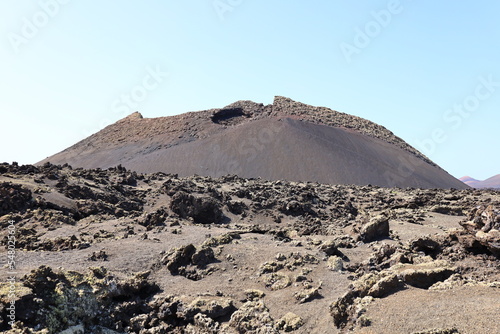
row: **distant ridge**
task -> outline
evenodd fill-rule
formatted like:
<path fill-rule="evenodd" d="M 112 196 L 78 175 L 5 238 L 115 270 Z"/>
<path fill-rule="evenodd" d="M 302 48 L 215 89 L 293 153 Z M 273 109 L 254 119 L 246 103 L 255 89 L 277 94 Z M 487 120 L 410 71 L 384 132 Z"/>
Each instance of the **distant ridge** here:
<path fill-rule="evenodd" d="M 141 172 L 157 172 L 174 173 L 185 176 L 196 174 L 215 177 L 230 174 L 254 178 L 259 177 L 272 180 L 308 181 L 335 184 L 347 184 L 431 188 L 468 188 L 465 184 L 454 178 L 386 128 L 368 120 L 322 107 L 310 106 L 278 95 L 271 106 L 244 100 L 233 103 L 225 107 L 167 117 L 153 118 L 144 118 L 137 111 L 65 150 L 44 160 L 39 163 L 69 164 L 75 167 L 92 168 L 108 168 L 120 164 L 127 168 Z"/>
<path fill-rule="evenodd" d="M 465 177 L 460 178 L 460 180 L 471 187 L 476 188 L 491 188 L 500 189 L 500 174 L 498 174 L 494 176 L 487 179 L 483 181 L 478 180 L 468 176 L 463 176 Z"/>

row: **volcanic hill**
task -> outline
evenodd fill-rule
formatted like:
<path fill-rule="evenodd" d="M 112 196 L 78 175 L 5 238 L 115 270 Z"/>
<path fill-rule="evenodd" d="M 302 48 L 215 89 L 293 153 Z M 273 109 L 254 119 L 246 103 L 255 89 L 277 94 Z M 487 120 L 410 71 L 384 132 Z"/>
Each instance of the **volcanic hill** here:
<path fill-rule="evenodd" d="M 136 112 L 61 152 L 45 159 L 39 163 L 68 164 L 74 167 L 91 168 L 107 168 L 119 165 L 141 173 L 165 172 L 185 176 L 196 175 L 216 177 L 232 174 L 247 178 L 259 178 L 270 180 L 306 181 L 333 184 L 375 185 L 389 187 L 448 188 L 464 189 L 469 187 L 453 177 L 389 130 L 368 120 L 322 107 L 313 107 L 278 95 L 270 106 L 248 101 L 239 101 L 220 109 L 213 109 L 174 116 L 148 119 Z"/>
<path fill-rule="evenodd" d="M 463 176 L 465 177 L 460 178 L 460 180 L 469 186 L 475 188 L 495 188 L 500 189 L 500 174 L 499 174 L 482 181 L 478 180 L 468 176 Z"/>

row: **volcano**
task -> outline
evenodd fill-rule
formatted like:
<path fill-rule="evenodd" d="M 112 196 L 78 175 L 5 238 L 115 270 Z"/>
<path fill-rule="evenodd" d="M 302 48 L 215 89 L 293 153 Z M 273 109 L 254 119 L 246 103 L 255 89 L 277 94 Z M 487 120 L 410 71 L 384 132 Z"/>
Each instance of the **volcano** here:
<path fill-rule="evenodd" d="M 261 178 L 267 180 L 283 180 L 334 184 L 373 185 L 385 187 L 448 188 L 464 189 L 469 187 L 452 176 L 386 128 L 365 119 L 322 107 L 316 107 L 297 102 L 285 97 L 277 96 L 271 106 L 249 101 L 239 101 L 225 107 L 167 117 L 147 118 L 136 112 L 66 149 L 37 163 L 68 164 L 74 167 L 107 169 L 119 165 L 131 170 L 144 173 L 164 172 L 184 176 L 196 175 L 218 177 L 229 174 L 247 178 Z"/>

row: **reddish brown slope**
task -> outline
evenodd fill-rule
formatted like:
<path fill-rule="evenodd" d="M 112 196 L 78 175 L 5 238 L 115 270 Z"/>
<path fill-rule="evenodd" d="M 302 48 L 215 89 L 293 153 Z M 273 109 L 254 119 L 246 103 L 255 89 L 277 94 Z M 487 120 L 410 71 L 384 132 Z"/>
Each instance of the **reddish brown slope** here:
<path fill-rule="evenodd" d="M 323 183 L 391 186 L 428 188 L 435 187 L 448 188 L 452 187 L 463 188 L 463 184 L 440 169 L 415 158 L 405 151 L 388 143 L 348 130 L 323 126 L 286 118 L 282 120 L 271 119 L 261 120 L 231 128 L 224 132 L 204 139 L 169 148 L 163 148 L 120 162 L 126 167 L 143 172 L 151 172 L 160 170 L 185 176 L 196 174 L 218 176 L 233 174 L 254 178 L 258 177 L 275 180 L 282 179 L 302 181 L 311 181 Z M 399 174 L 398 170 L 413 170 L 411 175 Z M 418 161 L 414 167 L 409 161 Z"/>
<path fill-rule="evenodd" d="M 240 101 L 225 108 L 154 119 L 145 119 L 137 112 L 64 151 L 41 162 L 68 163 L 76 167 L 93 168 L 106 168 L 121 164 L 126 167 L 141 172 L 154 172 L 159 171 L 187 176 L 195 174 L 213 176 L 235 174 L 245 177 L 259 177 L 272 180 L 282 179 L 300 181 L 311 181 L 334 184 L 348 184 L 430 188 L 467 188 L 464 184 L 430 162 L 417 151 L 383 127 L 363 119 L 323 108 L 309 106 L 278 96 L 273 105 L 266 106 L 248 101 Z"/>

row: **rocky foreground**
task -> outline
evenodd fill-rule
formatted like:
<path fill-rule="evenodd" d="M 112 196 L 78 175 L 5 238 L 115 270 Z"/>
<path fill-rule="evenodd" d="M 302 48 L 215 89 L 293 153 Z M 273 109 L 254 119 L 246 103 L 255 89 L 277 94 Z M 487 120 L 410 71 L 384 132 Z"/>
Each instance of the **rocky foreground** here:
<path fill-rule="evenodd" d="M 16 333 L 361 333 L 500 333 L 500 193 L 489 190 L 455 190 L 382 188 L 370 186 L 335 186 L 322 184 L 246 179 L 230 176 L 220 178 L 194 177 L 181 178 L 161 173 L 141 175 L 119 167 L 103 170 L 86 170 L 48 164 L 39 167 L 2 164 L 0 168 L 0 217 L 3 267 L 1 273 L 0 330 Z M 9 314 L 12 285 L 15 289 L 15 322 L 11 328 Z M 9 237 L 15 229 L 15 255 L 9 252 Z M 15 261 L 15 282 L 11 280 L 9 261 Z"/>

